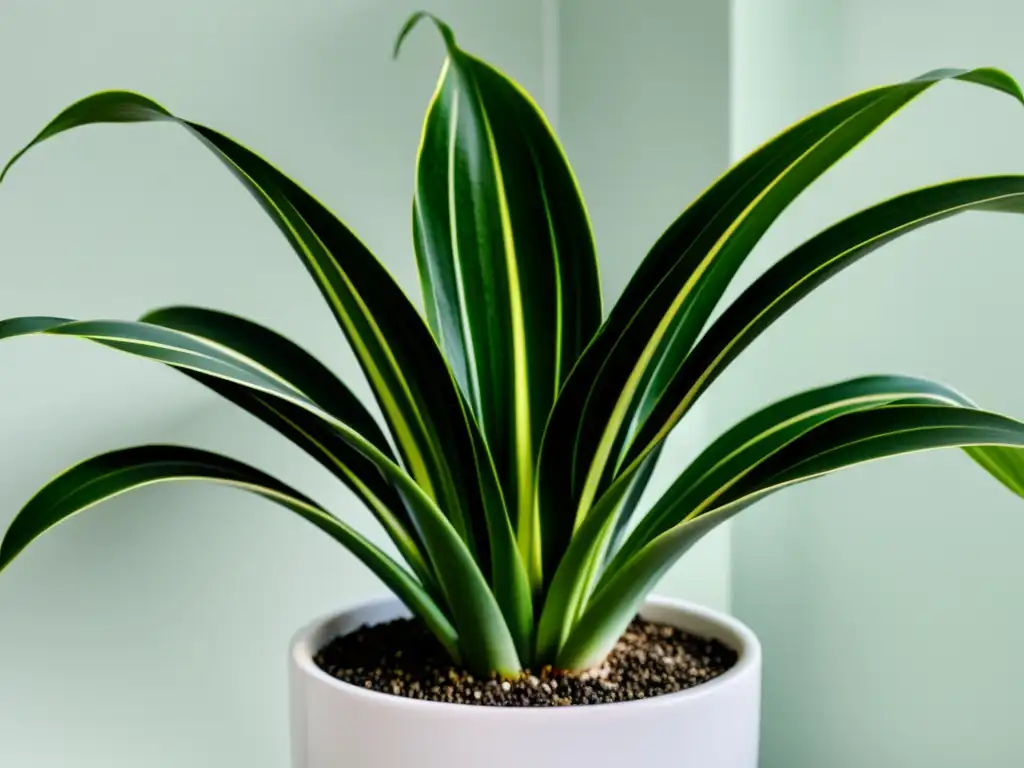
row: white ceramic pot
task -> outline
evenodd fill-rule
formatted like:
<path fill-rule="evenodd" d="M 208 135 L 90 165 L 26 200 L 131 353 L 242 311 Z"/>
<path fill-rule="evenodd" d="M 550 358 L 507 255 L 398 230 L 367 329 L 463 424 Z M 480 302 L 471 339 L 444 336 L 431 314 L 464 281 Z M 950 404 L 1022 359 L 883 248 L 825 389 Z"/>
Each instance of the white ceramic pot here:
<path fill-rule="evenodd" d="M 330 639 L 366 624 L 374 624 L 408 615 L 401 603 L 391 599 L 373 602 L 315 621 L 294 636 L 290 659 L 292 768 L 603 768 L 625 768 L 648 765 L 693 768 L 757 768 L 759 729 L 761 654 L 758 640 L 750 629 L 731 617 L 687 603 L 664 599 L 649 599 L 640 615 L 719 640 L 738 651 L 738 664 L 718 678 L 689 690 L 640 701 L 558 708 L 505 708 L 426 702 L 370 691 L 340 681 L 320 670 L 312 658 Z"/>

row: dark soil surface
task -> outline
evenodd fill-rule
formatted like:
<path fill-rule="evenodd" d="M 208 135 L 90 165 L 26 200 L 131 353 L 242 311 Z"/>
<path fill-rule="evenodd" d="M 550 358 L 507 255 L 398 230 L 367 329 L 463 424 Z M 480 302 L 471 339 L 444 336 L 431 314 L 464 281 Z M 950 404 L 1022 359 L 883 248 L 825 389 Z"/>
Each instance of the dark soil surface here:
<path fill-rule="evenodd" d="M 548 668 L 510 680 L 479 679 L 453 666 L 440 645 L 419 621 L 403 619 L 361 629 L 333 640 L 314 657 L 318 666 L 330 675 L 351 684 L 384 693 L 437 702 L 513 707 L 586 705 L 637 700 L 677 692 L 711 680 L 731 668 L 738 661 L 736 652 L 718 641 L 696 636 L 669 626 L 638 620 L 633 621 L 603 665 L 583 673 L 557 673 Z"/>

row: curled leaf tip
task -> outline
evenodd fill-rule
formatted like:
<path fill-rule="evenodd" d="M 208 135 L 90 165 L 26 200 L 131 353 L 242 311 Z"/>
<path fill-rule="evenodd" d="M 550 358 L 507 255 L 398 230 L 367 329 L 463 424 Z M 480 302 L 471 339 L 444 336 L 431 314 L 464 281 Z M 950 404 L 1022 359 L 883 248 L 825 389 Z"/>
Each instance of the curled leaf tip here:
<path fill-rule="evenodd" d="M 396 40 L 393 53 L 393 58 L 397 59 L 402 45 L 409 34 L 422 20 L 426 19 L 433 23 L 441 35 L 449 52 L 453 52 L 456 48 L 455 38 L 451 27 L 432 13 L 425 11 L 417 11 L 410 16 L 403 26 Z"/>
<path fill-rule="evenodd" d="M 157 119 L 166 120 L 177 120 L 166 108 L 146 97 L 134 92 L 121 90 L 106 90 L 94 93 L 75 102 L 60 113 L 53 119 L 25 146 L 18 151 L 0 171 L 0 183 L 5 178 L 14 164 L 32 148 L 41 142 L 72 128 L 98 123 L 127 123 L 148 121 Z"/>
<path fill-rule="evenodd" d="M 1020 103 L 1024 105 L 1024 93 L 1016 80 L 1006 72 L 994 67 L 982 67 L 970 71 L 962 75 L 959 79 L 984 85 L 1001 91 L 1013 97 Z"/>

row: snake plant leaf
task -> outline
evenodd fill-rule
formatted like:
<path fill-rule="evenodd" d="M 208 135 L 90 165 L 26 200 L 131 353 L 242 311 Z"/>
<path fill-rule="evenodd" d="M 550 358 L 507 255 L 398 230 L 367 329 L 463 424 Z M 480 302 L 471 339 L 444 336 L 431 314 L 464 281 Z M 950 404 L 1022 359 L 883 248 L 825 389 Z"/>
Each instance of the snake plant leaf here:
<path fill-rule="evenodd" d="M 616 513 L 633 488 L 642 463 L 638 462 L 627 467 L 600 499 L 575 532 L 565 552 L 558 562 L 544 595 L 536 633 L 536 659 L 545 664 L 553 664 L 559 650 L 567 640 L 570 632 L 579 620 L 598 570 L 594 563 L 601 563 L 606 544 L 614 533 Z"/>
<path fill-rule="evenodd" d="M 422 543 L 400 495 L 368 459 L 346 442 L 330 424 L 298 406 L 193 370 L 179 369 L 184 373 L 250 413 L 304 450 L 352 490 L 384 527 L 404 558 L 428 591 L 434 591 L 433 576 L 423 556 Z M 237 351 L 270 370 L 287 371 L 289 382 L 317 405 L 349 425 L 368 440 L 388 458 L 395 462 L 394 453 L 373 417 L 351 391 L 322 363 L 298 345 L 277 333 L 248 319 L 206 308 L 174 306 L 151 311 L 139 319 L 144 322 L 185 332 Z M 434 593 L 442 605 L 443 597 Z"/>
<path fill-rule="evenodd" d="M 516 674 L 521 667 L 514 642 L 497 602 L 465 542 L 436 504 L 406 472 L 348 424 L 318 406 L 288 380 L 284 372 L 272 370 L 231 348 L 176 329 L 140 322 L 116 321 L 70 321 L 59 318 L 26 317 L 0 321 L 0 339 L 38 333 L 83 338 L 141 357 L 210 376 L 295 405 L 329 423 L 343 439 L 374 464 L 404 498 L 463 643 L 463 659 L 474 671 Z"/>
<path fill-rule="evenodd" d="M 954 181 L 906 193 L 858 213 L 820 233 L 770 268 L 732 303 L 695 346 L 664 391 L 662 400 L 639 431 L 625 463 L 642 462 L 649 451 L 657 447 L 696 399 L 734 358 L 777 318 L 817 286 L 868 253 L 917 228 L 971 210 L 1021 213 L 1024 209 L 1024 176 L 995 176 Z M 612 568 L 649 539 L 660 514 L 653 508 Z M 685 484 L 674 487 L 680 494 Z M 577 589 L 569 594 L 586 595 Z"/>
<path fill-rule="evenodd" d="M 712 481 L 745 459 L 750 453 L 792 438 L 820 421 L 850 410 L 872 407 L 899 399 L 918 398 L 929 402 L 968 403 L 960 394 L 943 385 L 914 377 L 872 376 L 846 381 L 794 395 L 758 412 L 726 432 L 698 456 L 644 516 L 602 573 L 601 584 L 655 535 L 679 522 L 688 510 L 687 501 L 704 498 L 699 495 L 709 482 L 704 476 L 733 451 L 747 450 L 712 477 Z M 612 486 L 577 531 L 553 579 L 541 617 L 538 635 L 538 645 L 545 658 L 551 661 L 568 638 L 572 628 L 584 611 L 595 573 L 585 567 L 601 552 L 602 543 L 610 526 L 614 524 L 617 501 L 630 488 L 630 478 L 643 463 L 633 463 Z"/>
<path fill-rule="evenodd" d="M 577 574 L 573 591 L 574 599 L 566 616 L 567 620 L 566 627 L 578 620 L 597 579 L 607 566 L 609 557 L 619 546 L 634 512 L 644 494 L 659 457 L 662 444 L 651 450 L 630 474 L 628 485 L 622 484 L 624 492 L 611 494 L 613 499 L 622 499 L 609 507 L 607 500 L 603 508 L 611 512 L 609 517 L 599 510 L 596 514 L 597 518 L 605 521 L 600 534 L 595 541 L 589 543 L 585 563 Z M 583 541 L 590 541 L 586 533 L 581 531 Z"/>
<path fill-rule="evenodd" d="M 886 244 L 919 228 L 965 212 L 976 211 L 1024 213 L 1024 176 L 1011 175 L 972 178 L 943 183 L 902 194 L 857 213 L 819 233 L 773 265 L 748 287 L 709 328 L 665 387 L 662 397 L 639 432 L 626 460 L 633 460 L 651 446 L 660 442 L 699 396 L 744 349 L 786 311 L 821 284 L 858 260 Z"/>
<path fill-rule="evenodd" d="M 288 382 L 325 410 L 342 418 L 383 453 L 395 461 L 393 452 L 375 419 L 351 390 L 325 365 L 295 342 L 256 322 L 240 316 L 203 307 L 177 305 L 152 310 L 139 317 L 140 322 L 176 330 L 202 338 L 207 342 L 235 351 L 269 371 L 286 372 Z"/>
<path fill-rule="evenodd" d="M 992 465 L 1001 468 L 994 476 L 1009 490 L 1021 496 L 1024 485 L 1022 438 L 1024 424 L 1007 416 L 974 408 L 968 409 L 916 402 L 911 404 L 897 402 L 859 414 L 848 414 L 824 423 L 790 443 L 763 462 L 722 498 L 722 506 L 768 489 L 776 489 L 879 458 L 938 447 L 964 447 L 970 458 L 987 457 L 987 461 L 976 462 L 988 471 Z"/>
<path fill-rule="evenodd" d="M 0 572 L 35 539 L 65 520 L 102 502 L 137 488 L 172 481 L 201 480 L 242 489 L 282 505 L 326 533 L 344 546 L 398 596 L 414 614 L 420 617 L 454 657 L 459 658 L 458 636 L 448 619 L 413 576 L 370 541 L 306 496 L 263 472 L 243 463 L 215 453 L 176 445 L 145 445 L 102 454 L 78 464 L 54 478 L 28 501 L 13 520 L 0 546 Z"/>
<path fill-rule="evenodd" d="M 28 149 L 71 128 L 106 122 L 171 121 L 189 130 L 230 169 L 276 224 L 310 273 L 345 333 L 370 384 L 403 461 L 417 484 L 448 518 L 503 601 L 502 609 L 522 649 L 528 644 L 529 630 L 521 618 L 532 613 L 532 597 L 521 558 L 507 554 L 508 515 L 502 495 L 493 492 L 496 468 L 480 431 L 430 330 L 387 270 L 345 225 L 298 184 L 249 149 L 211 128 L 176 117 L 151 99 L 126 91 L 109 91 L 91 95 L 64 110 L 6 165 L 0 180 Z"/>
<path fill-rule="evenodd" d="M 412 202 L 412 233 L 425 309 L 424 318 L 358 236 L 300 185 L 248 148 L 210 127 L 181 118 L 141 94 L 110 90 L 85 97 L 58 114 L 0 172 L 0 181 L 30 148 L 74 128 L 107 123 L 166 122 L 184 129 L 225 165 L 274 223 L 312 278 L 359 362 L 382 417 L 380 425 L 342 381 L 301 347 L 253 321 L 205 308 L 175 306 L 152 311 L 136 322 L 35 317 L 0 319 L 0 339 L 39 334 L 81 338 L 177 369 L 265 423 L 317 460 L 368 506 L 406 564 L 399 564 L 306 497 L 257 470 L 224 457 L 177 446 L 141 446 L 92 458 L 49 483 L 23 508 L 0 545 L 0 570 L 42 532 L 83 509 L 136 487 L 173 480 L 202 479 L 246 489 L 289 507 L 352 550 L 433 630 L 455 660 L 477 674 L 517 675 L 525 668 L 586 668 L 606 654 L 662 573 L 709 530 L 778 489 L 866 461 L 931 448 L 959 447 L 1010 491 L 1024 497 L 1024 424 L 981 409 L 946 385 L 908 376 L 867 376 L 808 390 L 757 411 L 709 444 L 638 521 L 636 514 L 669 433 L 736 356 L 811 290 L 875 249 L 918 228 L 966 211 L 1024 212 L 1024 176 L 982 176 L 914 190 L 855 214 L 809 239 L 774 265 L 713 320 L 730 282 L 768 229 L 806 189 L 898 112 L 940 81 L 959 79 L 1024 100 L 1016 81 L 998 69 L 940 70 L 838 100 L 780 133 L 724 173 L 663 232 L 603 321 L 598 267 L 588 215 L 571 167 L 543 113 L 515 81 L 461 48 L 451 27 L 428 13 L 416 13 L 404 25 L 394 51 L 422 20 L 437 26 L 447 54 L 423 120 Z"/>
<path fill-rule="evenodd" d="M 625 447 L 662 395 L 734 274 L 772 222 L 814 181 L 908 103 L 936 83 L 946 79 L 963 80 L 996 89 L 1024 102 L 1018 85 L 1004 72 L 988 68 L 973 70 L 938 70 L 905 82 L 869 90 L 833 104 L 789 128 L 735 165 L 702 195 L 665 232 L 638 268 L 590 347 L 584 353 L 558 398 L 542 446 L 539 470 L 541 518 L 548 523 L 553 561 L 564 550 L 572 533 L 623 466 Z M 575 517 L 567 521 L 560 511 L 575 510 Z"/>
<path fill-rule="evenodd" d="M 247 148 L 209 127 L 173 116 L 167 109 L 142 95 L 124 91 L 105 91 L 88 96 L 66 108 L 11 160 L 0 175 L 0 181 L 29 149 L 70 129 L 102 123 L 173 122 L 185 128 L 217 156 L 244 185 L 282 232 L 316 283 L 348 339 L 371 386 L 404 463 L 417 483 L 441 508 L 486 569 L 488 554 L 486 525 L 482 517 L 482 498 L 473 469 L 472 425 L 450 415 L 461 413 L 460 393 L 427 325 L 390 275 L 368 249 L 341 221 L 294 181 Z"/>
<path fill-rule="evenodd" d="M 604 558 L 606 567 L 608 558 L 619 550 L 628 532 L 628 527 L 654 471 L 662 450 L 664 443 L 655 447 L 639 466 L 637 474 L 615 515 L 612 534 Z"/>
<path fill-rule="evenodd" d="M 682 522 L 729 480 L 749 469 L 762 459 L 817 426 L 846 413 L 897 403 L 952 405 L 974 407 L 973 403 L 957 391 L 940 383 L 912 376 L 878 375 L 856 378 L 805 391 L 779 401 L 754 413 L 725 432 L 698 455 L 663 494 L 632 532 L 606 571 L 613 572 L 655 537 Z"/>
<path fill-rule="evenodd" d="M 484 508 L 487 515 L 487 526 L 491 552 L 492 590 L 514 641 L 519 658 L 524 666 L 532 662 L 534 648 L 534 610 L 533 591 L 525 561 L 518 547 L 511 519 L 507 513 L 492 457 L 481 433 L 474 429 L 473 434 L 474 460 L 485 501 Z"/>
<path fill-rule="evenodd" d="M 978 463 L 987 470 L 994 464 L 1001 468 L 994 476 L 1019 496 L 1024 488 L 1024 463 L 1020 457 L 1024 444 L 1024 423 L 972 407 L 894 403 L 871 409 L 853 410 L 820 422 L 781 447 L 765 440 L 766 453 L 758 461 L 751 455 L 746 466 L 693 508 L 685 521 L 661 533 L 604 580 L 557 656 L 557 666 L 584 669 L 606 655 L 653 585 L 681 555 L 715 527 L 770 493 L 841 469 L 892 456 L 938 448 L 963 447 L 973 457 L 980 455 L 992 457 Z"/>
<path fill-rule="evenodd" d="M 454 33 L 442 22 L 430 16 L 442 32 L 448 54 L 425 120 L 417 162 L 413 217 L 414 239 L 429 322 L 487 437 L 502 483 L 504 497 L 516 516 L 522 552 L 530 564 L 534 581 L 540 580 L 539 524 L 534 507 L 534 468 L 543 429 L 560 386 L 602 320 L 601 297 L 594 244 L 584 204 L 568 162 L 540 109 L 516 83 L 456 45 Z M 426 14 L 417 14 L 403 32 L 403 36 Z"/>

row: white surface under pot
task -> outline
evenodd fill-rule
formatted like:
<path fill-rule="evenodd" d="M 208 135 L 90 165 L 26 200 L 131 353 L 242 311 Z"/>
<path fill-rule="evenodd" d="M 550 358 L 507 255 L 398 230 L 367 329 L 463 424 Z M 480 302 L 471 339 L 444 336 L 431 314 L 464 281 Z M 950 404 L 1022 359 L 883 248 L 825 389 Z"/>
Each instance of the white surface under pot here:
<path fill-rule="evenodd" d="M 398 601 L 386 598 L 314 621 L 294 637 L 290 657 L 292 768 L 565 768 L 571 766 L 614 768 L 649 764 L 693 768 L 756 768 L 759 736 L 761 649 L 751 629 L 727 615 L 679 601 L 651 598 L 640 612 L 643 617 L 718 639 L 740 654 L 735 666 L 719 677 L 686 691 L 630 702 L 553 708 L 506 708 L 427 702 L 371 691 L 342 682 L 320 670 L 312 658 L 333 637 L 409 614 Z"/>

